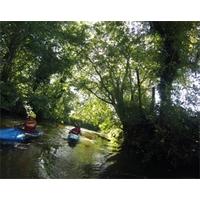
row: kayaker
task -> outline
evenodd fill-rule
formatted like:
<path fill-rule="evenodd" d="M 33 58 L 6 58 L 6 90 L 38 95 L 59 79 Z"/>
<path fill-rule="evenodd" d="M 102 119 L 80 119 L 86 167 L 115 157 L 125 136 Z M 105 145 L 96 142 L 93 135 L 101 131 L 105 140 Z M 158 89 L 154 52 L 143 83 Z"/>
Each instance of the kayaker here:
<path fill-rule="evenodd" d="M 76 123 L 74 126 L 76 126 L 74 128 L 69 131 L 69 133 L 72 133 L 77 135 L 81 135 L 81 132 L 80 125 Z"/>
<path fill-rule="evenodd" d="M 36 118 L 36 114 L 34 113 L 30 113 L 32 114 L 29 114 L 24 124 L 24 130 L 29 133 L 34 133 L 36 129 L 37 123 Z"/>

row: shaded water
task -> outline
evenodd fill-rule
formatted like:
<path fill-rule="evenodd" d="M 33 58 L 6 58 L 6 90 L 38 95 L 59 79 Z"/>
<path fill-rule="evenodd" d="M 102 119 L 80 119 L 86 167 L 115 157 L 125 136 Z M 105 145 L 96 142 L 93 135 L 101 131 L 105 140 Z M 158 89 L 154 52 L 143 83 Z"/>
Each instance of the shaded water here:
<path fill-rule="evenodd" d="M 0 178 L 70 178 L 98 178 L 103 171 L 110 163 L 106 163 L 106 158 L 116 152 L 116 149 L 112 148 L 109 142 L 97 137 L 93 140 L 89 140 L 86 138 L 82 137 L 79 143 L 73 148 L 68 145 L 67 141 L 63 139 L 68 134 L 68 127 L 59 127 L 48 124 L 43 124 L 38 127 L 44 132 L 43 136 L 28 143 L 13 143 L 9 144 L 5 143 L 0 143 Z M 21 120 L 7 119 L 1 119 L 0 127 L 11 127 L 22 122 Z"/>

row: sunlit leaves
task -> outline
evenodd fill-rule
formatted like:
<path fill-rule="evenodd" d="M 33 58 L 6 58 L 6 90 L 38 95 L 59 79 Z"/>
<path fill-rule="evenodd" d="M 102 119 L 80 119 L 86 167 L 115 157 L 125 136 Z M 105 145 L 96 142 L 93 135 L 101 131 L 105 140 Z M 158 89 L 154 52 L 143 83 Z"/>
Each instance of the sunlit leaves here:
<path fill-rule="evenodd" d="M 81 105 L 77 107 L 71 115 L 71 117 L 72 117 L 86 123 L 91 124 L 99 128 L 101 128 L 102 131 L 107 131 L 116 126 L 120 124 L 112 109 L 107 104 L 100 100 L 95 98 L 90 98 Z"/>

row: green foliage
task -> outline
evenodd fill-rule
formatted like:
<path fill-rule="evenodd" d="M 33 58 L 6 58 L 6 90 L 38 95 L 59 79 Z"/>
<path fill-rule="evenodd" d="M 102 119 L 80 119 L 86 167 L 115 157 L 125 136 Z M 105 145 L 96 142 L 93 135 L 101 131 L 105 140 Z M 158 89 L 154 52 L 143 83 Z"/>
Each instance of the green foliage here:
<path fill-rule="evenodd" d="M 73 94 L 71 92 L 69 88 L 69 84 L 67 82 L 63 83 L 62 81 L 62 77 L 57 76 L 53 76 L 52 79 L 51 83 L 48 85 L 44 84 L 39 87 L 35 90 L 33 94 L 28 100 L 28 101 L 35 111 L 37 113 L 38 113 L 41 118 L 49 119 L 60 122 L 66 122 L 69 115 L 70 110 L 72 109 L 70 103 L 70 102 L 73 98 Z"/>
<path fill-rule="evenodd" d="M 33 106 L 39 117 L 50 118 L 56 120 L 64 120 L 69 112 L 69 101 L 73 96 L 65 89 L 66 85 L 65 81 L 70 75 L 69 69 L 76 61 L 74 58 L 74 50 L 77 45 L 81 46 L 84 41 L 84 25 L 73 22 L 0 22 L 1 39 L 1 63 L 0 67 L 2 86 L 5 88 L 1 90 L 1 108 L 6 108 L 11 111 L 13 107 L 17 108 L 16 99 L 20 101 L 20 105 L 22 105 L 26 102 Z M 60 84 L 55 83 L 49 86 L 48 86 L 52 74 L 57 74 L 60 73 Z M 12 96 L 16 94 L 16 98 Z"/>
<path fill-rule="evenodd" d="M 1 104 L 1 109 L 8 110 L 9 110 L 13 109 L 16 104 L 16 103 L 19 99 L 17 92 L 14 86 L 15 85 L 10 84 L 6 84 L 2 82 L 0 82 L 1 94 L 0 102 Z"/>
<path fill-rule="evenodd" d="M 84 102 L 81 106 L 76 108 L 72 114 L 71 117 L 82 121 L 82 123 L 91 124 L 92 124 L 100 129 L 101 131 L 106 132 L 115 127 L 119 126 L 119 122 L 115 114 L 111 108 L 111 107 L 106 104 L 106 103 L 99 100 L 95 98 L 90 98 L 89 100 Z"/>
<path fill-rule="evenodd" d="M 182 164 L 189 164 L 198 158 L 198 154 L 199 132 L 199 128 L 198 115 L 194 116 L 191 116 L 187 111 L 180 107 L 174 106 L 171 110 L 171 111 L 168 115 L 167 123 L 165 127 L 165 129 L 160 130 L 162 137 L 163 147 L 162 145 L 163 152 L 162 152 L 173 166 L 175 168 Z"/>
<path fill-rule="evenodd" d="M 1 61 L 0 65 L 1 109 L 24 114 L 23 107 L 26 103 L 30 105 L 39 119 L 43 118 L 61 122 L 69 122 L 70 119 L 79 121 L 88 126 L 99 129 L 118 140 L 124 139 L 123 146 L 134 152 L 135 148 L 140 150 L 142 160 L 149 161 L 153 158 L 167 160 L 174 163 L 178 160 L 184 160 L 191 161 L 198 153 L 195 141 L 199 141 L 198 136 L 198 124 L 197 119 L 199 106 L 198 101 L 199 95 L 198 91 L 199 67 L 200 27 L 198 22 L 135 22 L 130 28 L 127 22 L 99 22 L 95 23 L 75 22 L 0 22 L 0 57 Z M 180 93 L 186 90 L 190 93 L 184 100 Z M 183 108 L 190 105 L 195 111 Z M 159 90 L 160 102 L 158 96 L 156 101 L 156 94 Z M 193 84 L 189 82 L 193 79 Z"/>
<path fill-rule="evenodd" d="M 112 127 L 113 128 L 109 130 L 107 134 L 109 139 L 110 139 L 113 144 L 122 144 L 123 140 L 123 130 L 119 128 L 115 127 L 116 128 Z"/>
<path fill-rule="evenodd" d="M 77 87 L 90 92 L 98 98 L 106 103 L 111 104 L 118 116 L 124 128 L 133 126 L 136 118 L 141 117 L 142 110 L 149 106 L 151 95 L 151 87 L 158 82 L 154 73 L 158 67 L 157 63 L 155 61 L 156 57 L 158 57 L 159 42 L 157 37 L 146 34 L 138 36 L 131 33 L 126 23 L 122 22 L 100 22 L 90 26 L 90 38 L 87 43 L 85 48 L 81 51 L 79 63 L 74 68 L 75 73 L 74 77 L 76 80 Z"/>
<path fill-rule="evenodd" d="M 200 42 L 199 33 L 199 23 L 193 22 L 151 22 L 151 27 L 154 32 L 160 36 L 162 41 L 161 46 L 161 53 L 159 61 L 160 63 L 160 67 L 158 70 L 158 74 L 160 78 L 159 90 L 161 101 L 161 117 L 164 118 L 164 114 L 172 103 L 171 99 L 172 83 L 181 75 L 186 73 L 184 72 L 189 70 L 188 69 L 194 68 L 198 65 L 199 55 L 199 46 Z"/>

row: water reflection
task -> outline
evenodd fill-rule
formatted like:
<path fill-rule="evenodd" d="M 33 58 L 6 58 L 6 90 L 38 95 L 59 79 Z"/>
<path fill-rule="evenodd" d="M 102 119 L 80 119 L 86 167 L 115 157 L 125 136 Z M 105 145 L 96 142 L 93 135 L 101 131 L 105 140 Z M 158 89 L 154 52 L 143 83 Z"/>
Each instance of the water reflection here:
<path fill-rule="evenodd" d="M 67 141 L 63 139 L 66 135 L 67 131 L 66 127 L 62 128 L 55 127 L 43 124 L 40 128 L 46 133 L 42 137 L 35 140 L 30 143 L 14 144 L 10 145 L 1 144 L 0 149 L 0 178 L 74 178 L 98 178 L 105 163 L 106 158 L 113 153 L 112 148 L 108 146 L 108 142 L 99 138 L 92 140 L 82 137 L 77 145 L 72 148 L 68 145 Z M 9 120 L 9 125 L 13 124 Z M 4 121 L 5 125 L 7 123 Z"/>

